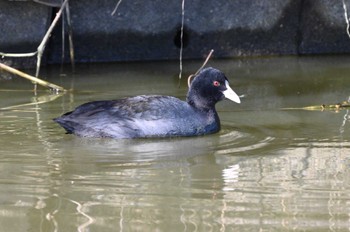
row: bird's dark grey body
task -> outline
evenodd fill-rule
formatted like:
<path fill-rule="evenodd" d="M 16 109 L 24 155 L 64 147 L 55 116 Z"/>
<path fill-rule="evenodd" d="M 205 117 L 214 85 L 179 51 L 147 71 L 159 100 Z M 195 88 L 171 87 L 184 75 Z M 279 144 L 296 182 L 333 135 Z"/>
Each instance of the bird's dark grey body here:
<path fill-rule="evenodd" d="M 80 136 L 91 137 L 135 138 L 140 137 L 162 137 L 199 135 L 217 132 L 220 128 L 220 123 L 216 111 L 200 111 L 191 106 L 184 101 L 170 96 L 146 95 L 142 95 L 134 97 L 117 100 L 92 102 L 81 105 L 75 111 L 67 113 L 61 117 L 56 119 L 56 122 L 60 123 L 69 133 L 73 133 Z"/>
<path fill-rule="evenodd" d="M 86 103 L 54 120 L 66 129 L 67 133 L 72 133 L 80 136 L 91 137 L 132 138 L 163 137 L 190 136 L 214 133 L 220 130 L 220 121 L 217 113 L 215 109 L 215 103 L 224 98 L 224 92 L 228 89 L 234 93 L 228 86 L 227 80 L 223 73 L 213 68 L 209 68 L 202 71 L 193 81 L 187 96 L 187 100 L 183 101 L 177 98 L 169 96 L 151 95 L 143 95 L 116 100 L 102 101 L 97 101 Z M 237 94 L 234 100 L 240 102 Z M 218 86 L 213 87 L 214 81 Z"/>

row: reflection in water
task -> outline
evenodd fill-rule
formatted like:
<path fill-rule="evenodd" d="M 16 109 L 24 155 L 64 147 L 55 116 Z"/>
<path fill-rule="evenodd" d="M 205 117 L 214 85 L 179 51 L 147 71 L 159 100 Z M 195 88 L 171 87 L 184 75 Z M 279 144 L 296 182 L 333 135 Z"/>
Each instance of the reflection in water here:
<path fill-rule="evenodd" d="M 297 110 L 279 110 L 284 108 L 318 104 L 315 100 L 336 102 L 335 98 L 349 95 L 339 87 L 347 85 L 348 63 L 331 72 L 327 76 L 319 77 L 319 70 L 325 67 L 324 63 L 296 60 L 281 61 L 281 59 L 258 62 L 254 60 L 249 63 L 228 61 L 216 63 L 233 81 L 239 92 L 248 95 L 238 107 L 224 101 L 217 106 L 222 122 L 222 129 L 219 133 L 207 136 L 186 138 L 122 140 L 81 138 L 66 134 L 51 119 L 86 101 L 141 94 L 146 91 L 184 97 L 184 89 L 177 89 L 177 75 L 172 79 L 171 65 L 150 72 L 152 66 L 125 66 L 121 68 L 117 65 L 78 70 L 74 85 L 80 88 L 75 92 L 44 104 L 27 105 L 0 111 L 0 171 L 0 223 L 3 231 L 265 231 L 284 231 L 288 230 L 305 231 L 345 231 L 350 229 L 349 185 L 350 181 L 349 165 L 350 139 L 348 131 L 349 112 L 313 112 Z M 0 91 L 0 99 L 5 99 L 1 106 L 18 105 L 28 102 L 32 95 L 27 92 L 5 94 Z M 96 82 L 97 77 L 104 75 L 104 83 Z M 333 63 L 327 60 L 328 67 Z M 131 86 L 126 91 L 124 86 Z"/>
<path fill-rule="evenodd" d="M 233 191 L 235 190 L 234 185 L 234 183 L 238 182 L 239 176 L 240 172 L 239 174 L 240 169 L 239 164 L 234 164 L 222 170 L 222 175 L 224 183 L 223 191 Z"/>
<path fill-rule="evenodd" d="M 345 131 L 345 127 L 348 120 L 349 122 L 350 120 L 349 110 L 346 110 L 344 115 L 342 123 L 339 130 L 341 136 L 343 136 Z M 350 98 L 349 99 L 350 101 Z"/>
<path fill-rule="evenodd" d="M 84 231 L 88 228 L 88 226 L 95 222 L 94 218 L 93 218 L 83 211 L 88 211 L 89 207 L 90 207 L 96 204 L 85 204 L 83 205 L 78 202 L 73 200 L 68 200 L 71 202 L 77 205 L 76 209 L 79 214 L 83 216 L 87 219 L 87 222 L 84 223 L 79 225 L 77 229 L 79 232 Z"/>
<path fill-rule="evenodd" d="M 285 151 L 285 154 L 278 152 L 277 156 L 258 157 L 254 159 L 239 159 L 231 157 L 227 157 L 221 162 L 226 163 L 238 163 L 228 166 L 223 173 L 225 184 L 223 191 L 225 191 L 224 197 L 227 207 L 235 211 L 235 215 L 230 215 L 232 225 L 236 228 L 244 229 L 246 224 L 259 224 L 260 228 L 269 230 L 272 226 L 282 225 L 286 231 L 292 228 L 296 230 L 329 229 L 333 226 L 335 230 L 349 227 L 348 221 L 350 212 L 349 207 L 340 202 L 349 197 L 348 187 L 349 183 L 348 159 L 349 145 L 341 150 L 333 143 L 321 142 L 309 144 L 298 144 L 299 147 Z M 323 228 L 330 221 L 334 222 L 327 228 Z M 229 172 L 234 177 L 232 182 L 227 173 Z M 328 154 L 337 155 L 336 159 Z M 248 212 L 248 215 L 240 212 Z"/>

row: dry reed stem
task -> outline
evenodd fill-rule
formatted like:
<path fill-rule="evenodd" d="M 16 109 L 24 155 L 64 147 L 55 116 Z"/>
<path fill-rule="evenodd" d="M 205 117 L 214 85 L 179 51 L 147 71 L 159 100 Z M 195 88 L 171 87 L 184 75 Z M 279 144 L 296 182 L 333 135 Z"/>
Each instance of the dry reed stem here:
<path fill-rule="evenodd" d="M 119 0 L 111 14 L 111 16 L 115 16 L 114 15 L 119 7 L 120 3 L 121 5 L 122 0 Z"/>
<path fill-rule="evenodd" d="M 192 77 L 196 76 L 205 66 L 208 62 L 214 51 L 212 48 L 211 50 L 203 63 L 201 67 L 197 70 L 195 74 L 192 74 L 188 77 L 187 82 L 189 88 L 190 86 Z"/>
<path fill-rule="evenodd" d="M 57 92 L 65 92 L 66 90 L 62 87 L 51 83 L 40 79 L 36 77 L 32 76 L 28 74 L 13 68 L 2 63 L 0 63 L 0 70 L 2 69 L 13 74 L 20 76 L 33 82 L 42 86 L 52 89 Z"/>
<path fill-rule="evenodd" d="M 37 51 L 29 53 L 22 53 L 18 54 L 10 53 L 4 53 L 0 52 L 0 56 L 13 57 L 29 57 L 37 55 L 36 74 L 35 76 L 37 77 L 39 76 L 41 61 L 42 56 L 46 46 L 46 44 L 53 30 L 62 14 L 64 8 L 66 8 L 67 18 L 69 30 L 69 35 L 70 53 L 71 63 L 74 71 L 74 52 L 73 45 L 72 32 L 70 18 L 70 13 L 68 7 L 68 0 L 64 0 L 59 10 L 47 31 L 37 49 Z M 35 1 L 41 3 L 40 0 Z M 39 82 L 35 81 L 34 82 L 39 84 Z M 33 88 L 36 89 L 36 86 Z"/>
<path fill-rule="evenodd" d="M 184 45 L 183 41 L 184 35 L 184 29 L 185 11 L 185 0 L 182 0 L 181 11 L 181 24 L 180 43 L 179 60 L 179 70 L 180 68 L 179 75 L 179 88 L 180 86 L 180 81 L 182 77 L 183 66 L 182 61 L 183 63 L 183 51 Z"/>
<path fill-rule="evenodd" d="M 299 108 L 283 108 L 283 110 L 301 110 L 318 111 L 333 110 L 338 111 L 344 109 L 349 109 L 350 107 L 350 102 L 348 101 L 343 101 L 343 102 L 335 104 L 330 104 L 326 105 L 326 104 L 312 106 L 308 106 Z"/>
<path fill-rule="evenodd" d="M 71 23 L 70 11 L 69 7 L 69 3 L 67 2 L 66 12 L 67 18 L 68 31 L 69 49 L 70 59 L 73 72 L 75 71 L 74 52 L 73 35 L 73 31 Z"/>
<path fill-rule="evenodd" d="M 17 57 L 15 58 L 24 57 L 28 57 L 35 56 L 37 54 L 37 50 L 36 52 L 26 53 L 6 53 L 0 52 L 0 56 L 5 57 Z"/>
<path fill-rule="evenodd" d="M 36 77 L 40 76 L 39 75 L 41 60 L 42 56 L 46 46 L 46 44 L 53 30 L 62 14 L 63 10 L 67 4 L 69 0 L 65 0 L 62 4 L 60 9 L 56 15 L 45 35 L 42 41 L 38 47 L 37 50 L 37 62 Z"/>

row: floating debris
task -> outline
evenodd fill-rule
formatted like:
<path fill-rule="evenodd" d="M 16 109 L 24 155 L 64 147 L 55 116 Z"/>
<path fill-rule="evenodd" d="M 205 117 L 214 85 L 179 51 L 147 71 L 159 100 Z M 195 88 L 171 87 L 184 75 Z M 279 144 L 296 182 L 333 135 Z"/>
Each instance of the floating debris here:
<path fill-rule="evenodd" d="M 325 104 L 312 106 L 308 106 L 299 108 L 282 108 L 285 110 L 301 110 L 318 111 L 324 111 L 328 110 L 331 111 L 335 111 L 337 112 L 341 110 L 348 109 L 350 108 L 350 102 L 348 101 L 342 101 L 344 102 L 333 104 Z"/>

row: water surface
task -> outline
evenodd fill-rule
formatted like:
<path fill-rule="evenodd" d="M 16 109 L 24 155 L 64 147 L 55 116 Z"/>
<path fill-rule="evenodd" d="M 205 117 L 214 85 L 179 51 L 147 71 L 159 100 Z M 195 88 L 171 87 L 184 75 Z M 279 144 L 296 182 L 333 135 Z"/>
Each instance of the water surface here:
<path fill-rule="evenodd" d="M 65 133 L 52 119 L 87 101 L 118 98 L 142 94 L 157 94 L 172 95 L 184 99 L 187 90 L 185 77 L 178 88 L 178 62 L 79 65 L 75 75 L 70 74 L 69 67 L 61 76 L 59 67 L 48 67 L 41 73 L 51 81 L 74 90 L 61 96 L 52 95 L 41 88 L 36 97 L 31 90 L 33 85 L 25 80 L 3 75 L 0 81 L 0 205 L 0 231 L 287 231 L 350 231 L 350 225 L 350 131 L 348 110 L 332 111 L 312 111 L 300 109 L 305 106 L 337 103 L 350 98 L 350 57 L 285 57 L 277 58 L 213 61 L 208 64 L 224 71 L 228 77 L 234 90 L 244 96 L 240 105 L 228 101 L 220 102 L 217 107 L 222 123 L 222 129 L 218 134 L 189 138 L 149 139 L 124 140 L 79 138 Z M 196 71 L 202 62 L 185 61 L 184 77 Z"/>

